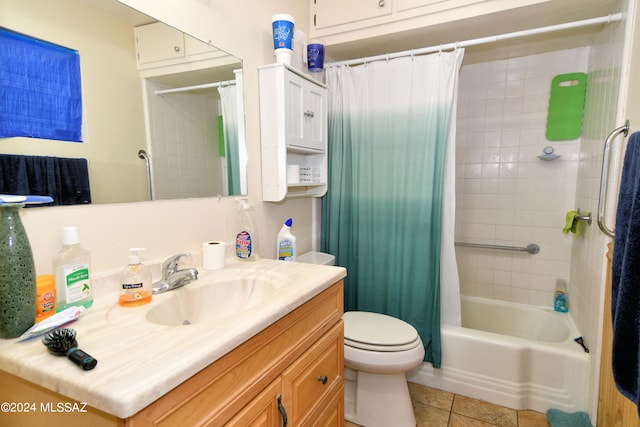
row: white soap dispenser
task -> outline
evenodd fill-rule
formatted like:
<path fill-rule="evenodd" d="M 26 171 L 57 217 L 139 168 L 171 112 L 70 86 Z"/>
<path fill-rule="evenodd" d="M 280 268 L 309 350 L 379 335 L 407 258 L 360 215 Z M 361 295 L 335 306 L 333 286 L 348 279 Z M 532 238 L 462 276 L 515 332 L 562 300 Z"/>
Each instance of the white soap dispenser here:
<path fill-rule="evenodd" d="M 152 278 L 150 269 L 146 265 L 142 264 L 139 254 L 145 248 L 130 248 L 130 252 L 128 265 L 124 270 L 121 277 L 121 291 L 118 303 L 122 306 L 136 306 L 145 304 L 151 301 L 152 297 Z"/>

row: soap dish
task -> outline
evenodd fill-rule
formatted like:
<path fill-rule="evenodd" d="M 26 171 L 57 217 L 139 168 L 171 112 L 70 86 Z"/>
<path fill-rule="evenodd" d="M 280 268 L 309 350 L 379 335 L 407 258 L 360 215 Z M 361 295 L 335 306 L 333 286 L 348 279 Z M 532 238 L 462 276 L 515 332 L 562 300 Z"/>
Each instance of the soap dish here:
<path fill-rule="evenodd" d="M 562 157 L 562 155 L 554 154 L 544 154 L 542 155 L 538 155 L 537 157 L 541 160 L 546 161 L 550 161 L 555 160 L 561 157 Z"/>

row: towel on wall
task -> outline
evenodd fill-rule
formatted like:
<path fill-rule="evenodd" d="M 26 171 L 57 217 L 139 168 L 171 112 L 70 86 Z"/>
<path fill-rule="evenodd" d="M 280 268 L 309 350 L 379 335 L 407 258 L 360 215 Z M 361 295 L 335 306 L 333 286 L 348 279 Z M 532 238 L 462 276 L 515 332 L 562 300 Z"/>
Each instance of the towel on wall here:
<path fill-rule="evenodd" d="M 77 51 L 0 28 L 0 138 L 9 137 L 28 137 L 81 142 L 82 124 L 82 109 L 80 59 Z"/>
<path fill-rule="evenodd" d="M 0 193 L 31 195 L 44 195 L 52 197 L 54 201 L 51 205 L 62 205 L 85 204 L 91 203 L 91 198 L 87 160 L 82 158 L 62 158 L 46 156 L 32 156 L 0 154 Z"/>
<path fill-rule="evenodd" d="M 612 362 L 613 376 L 618 390 L 637 405 L 640 400 L 640 233 L 640 132 L 635 132 L 629 139 L 624 159 L 616 217 L 613 260 L 612 258 L 612 305 L 613 337 Z"/>

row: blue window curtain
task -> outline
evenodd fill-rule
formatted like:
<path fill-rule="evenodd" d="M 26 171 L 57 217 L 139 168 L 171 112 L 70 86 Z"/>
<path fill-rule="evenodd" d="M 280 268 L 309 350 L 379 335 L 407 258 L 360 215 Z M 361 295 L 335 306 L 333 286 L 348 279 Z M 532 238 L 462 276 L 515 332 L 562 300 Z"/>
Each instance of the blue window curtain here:
<path fill-rule="evenodd" d="M 416 328 L 426 348 L 425 359 L 439 368 L 441 360 L 440 323 L 441 235 L 443 231 L 442 213 L 452 210 L 443 208 L 445 168 L 445 160 L 450 152 L 452 130 L 455 126 L 455 101 L 457 94 L 457 81 L 464 50 L 454 52 L 376 62 L 355 67 L 336 66 L 326 69 L 329 91 L 329 184 L 327 194 L 323 201 L 322 249 L 335 255 L 337 264 L 346 267 L 348 273 L 345 283 L 345 309 L 383 313 L 402 319 Z M 452 231 L 449 231 L 451 244 L 447 250 L 453 255 Z"/>
<path fill-rule="evenodd" d="M 77 51 L 63 47 L 11 31 L 0 27 L 0 138 L 15 137 L 26 137 L 81 142 L 82 132 L 82 109 L 80 59 Z"/>

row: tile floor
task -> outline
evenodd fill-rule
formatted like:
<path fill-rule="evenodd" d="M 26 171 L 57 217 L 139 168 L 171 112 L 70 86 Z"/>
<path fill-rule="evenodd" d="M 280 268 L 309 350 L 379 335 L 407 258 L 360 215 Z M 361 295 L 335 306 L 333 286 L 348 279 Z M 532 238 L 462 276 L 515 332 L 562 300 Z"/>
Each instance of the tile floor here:
<path fill-rule="evenodd" d="M 526 410 L 515 410 L 459 395 L 458 395 L 409 382 L 409 386 L 418 427 L 491 427 L 495 426 L 506 427 L 549 427 L 546 415 L 538 412 Z M 355 423 L 345 422 L 345 427 L 358 427 Z"/>

